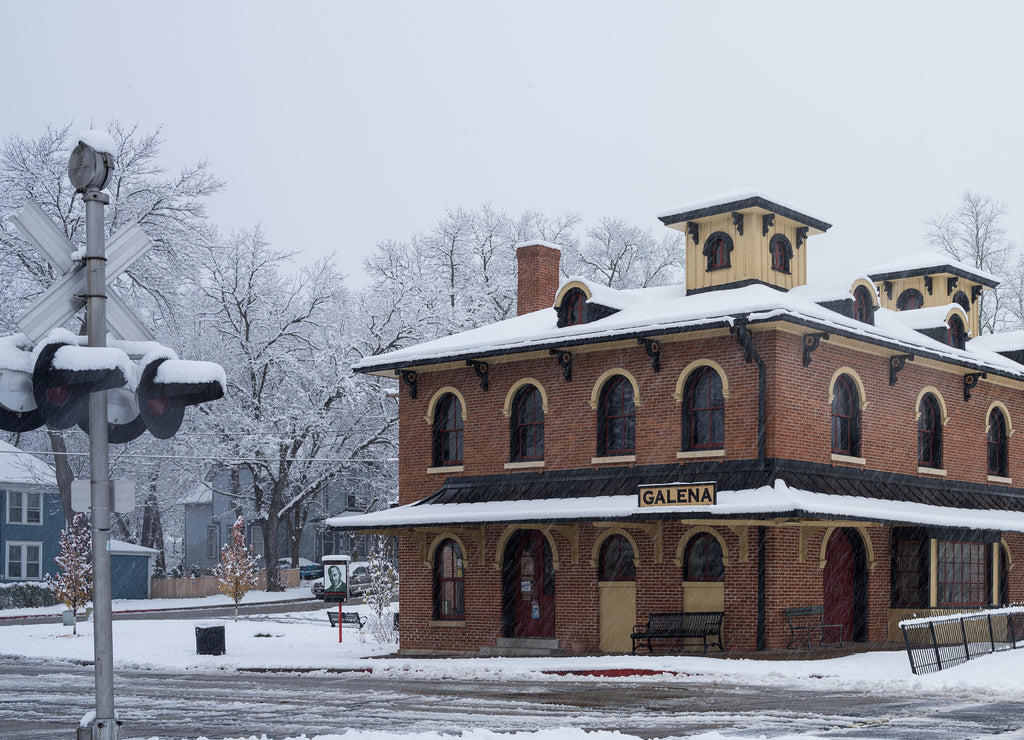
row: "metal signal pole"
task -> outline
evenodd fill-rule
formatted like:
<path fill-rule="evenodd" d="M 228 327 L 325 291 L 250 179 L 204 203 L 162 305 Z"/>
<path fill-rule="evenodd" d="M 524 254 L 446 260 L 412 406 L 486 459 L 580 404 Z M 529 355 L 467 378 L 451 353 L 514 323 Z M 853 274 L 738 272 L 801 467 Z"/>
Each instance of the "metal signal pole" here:
<path fill-rule="evenodd" d="M 107 410 L 107 390 L 92 392 L 89 398 L 90 476 L 93 575 L 94 666 L 96 709 L 91 728 L 79 727 L 79 740 L 120 740 L 120 730 L 114 711 L 111 571 L 109 545 L 112 490 L 109 473 Z M 83 193 L 86 211 L 87 330 L 89 347 L 106 347 L 106 270 L 104 209 L 110 198 L 100 191 L 108 184 L 113 173 L 114 163 L 111 154 L 99 152 L 81 142 L 71 155 L 68 168 L 69 178 L 77 190 Z"/>

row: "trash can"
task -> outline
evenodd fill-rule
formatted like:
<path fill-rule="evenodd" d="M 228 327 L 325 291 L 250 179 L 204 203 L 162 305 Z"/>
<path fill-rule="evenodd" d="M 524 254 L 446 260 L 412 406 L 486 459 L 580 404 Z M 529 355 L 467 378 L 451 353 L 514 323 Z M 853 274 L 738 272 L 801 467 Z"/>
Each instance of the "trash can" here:
<path fill-rule="evenodd" d="M 222 655 L 226 653 L 225 642 L 225 629 L 223 625 L 198 625 L 195 627 L 196 639 L 196 650 L 198 655 Z"/>

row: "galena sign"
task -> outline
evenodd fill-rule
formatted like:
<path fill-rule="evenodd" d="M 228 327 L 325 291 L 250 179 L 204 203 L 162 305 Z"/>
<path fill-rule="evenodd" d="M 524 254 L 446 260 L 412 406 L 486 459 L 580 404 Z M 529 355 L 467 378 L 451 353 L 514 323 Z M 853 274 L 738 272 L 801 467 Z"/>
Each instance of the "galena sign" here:
<path fill-rule="evenodd" d="M 667 506 L 713 505 L 717 503 L 716 487 L 714 481 L 688 484 L 672 484 L 656 486 L 641 486 L 639 490 L 639 508 L 645 508 Z"/>

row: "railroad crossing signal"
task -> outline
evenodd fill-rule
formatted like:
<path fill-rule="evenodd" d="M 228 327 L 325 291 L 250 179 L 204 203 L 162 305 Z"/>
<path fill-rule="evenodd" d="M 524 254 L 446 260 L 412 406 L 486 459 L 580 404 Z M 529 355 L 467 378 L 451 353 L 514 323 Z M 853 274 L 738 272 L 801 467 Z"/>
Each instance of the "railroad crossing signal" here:
<path fill-rule="evenodd" d="M 73 260 L 74 247 L 60 230 L 38 205 L 29 201 L 10 217 L 18 229 L 37 249 L 56 271 L 63 273 L 63 277 L 48 289 L 16 318 L 17 325 L 33 343 L 40 341 L 51 329 L 62 325 L 85 305 L 87 290 L 84 263 Z M 152 340 L 153 336 L 147 328 L 110 288 L 110 284 L 138 258 L 152 248 L 153 242 L 137 224 L 132 224 L 117 231 L 106 244 L 107 319 L 110 331 L 118 338 L 129 340 Z"/>

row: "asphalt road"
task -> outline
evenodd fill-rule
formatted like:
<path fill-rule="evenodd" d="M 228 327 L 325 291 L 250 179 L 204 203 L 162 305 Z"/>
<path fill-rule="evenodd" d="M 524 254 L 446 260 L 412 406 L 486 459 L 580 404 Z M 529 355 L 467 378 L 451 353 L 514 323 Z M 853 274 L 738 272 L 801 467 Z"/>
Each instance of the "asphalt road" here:
<path fill-rule="evenodd" d="M 409 732 L 435 731 L 457 734 L 461 729 L 478 728 L 509 732 L 568 726 L 592 730 L 616 730 L 644 737 L 682 736 L 711 731 L 757 737 L 804 733 L 831 738 L 890 738 L 896 740 L 991 737 L 1024 738 L 1024 702 L 945 693 L 880 697 L 876 694 L 791 691 L 781 687 L 726 685 L 714 682 L 692 684 L 616 681 L 433 681 L 349 673 L 175 673 L 118 669 L 115 676 L 115 695 L 125 738 L 208 738 L 313 735 L 357 729 Z M 93 702 L 92 667 L 5 659 L 0 664 L 0 736 L 6 740 L 66 739 Z"/>

